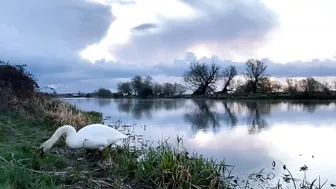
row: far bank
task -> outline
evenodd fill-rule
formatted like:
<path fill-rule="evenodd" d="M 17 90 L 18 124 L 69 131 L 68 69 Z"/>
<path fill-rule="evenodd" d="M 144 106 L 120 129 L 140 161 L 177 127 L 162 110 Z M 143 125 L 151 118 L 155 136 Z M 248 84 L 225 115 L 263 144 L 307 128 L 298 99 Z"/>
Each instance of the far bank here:
<path fill-rule="evenodd" d="M 66 94 L 60 94 L 54 95 L 60 98 L 77 98 L 81 97 L 88 98 L 106 98 L 111 99 L 128 98 L 151 99 L 171 98 L 176 99 L 211 99 L 234 100 L 336 100 L 336 91 L 331 91 L 327 93 L 325 92 L 319 92 L 307 93 L 303 92 L 295 93 L 277 92 L 267 93 L 239 93 L 223 94 L 219 93 L 215 94 L 195 95 L 190 94 L 176 95 L 169 95 L 151 96 L 144 98 L 138 96 L 132 95 L 127 96 L 119 95 L 115 93 L 112 95 L 107 97 L 103 97 L 95 95 L 75 95 L 70 93 Z"/>

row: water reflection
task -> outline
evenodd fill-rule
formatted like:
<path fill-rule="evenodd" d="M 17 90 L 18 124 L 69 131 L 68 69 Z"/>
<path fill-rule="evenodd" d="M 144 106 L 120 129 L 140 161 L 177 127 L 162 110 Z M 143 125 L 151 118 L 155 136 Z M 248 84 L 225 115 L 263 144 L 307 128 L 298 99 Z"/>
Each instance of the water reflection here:
<path fill-rule="evenodd" d="M 115 99 L 114 101 L 117 105 L 119 111 L 129 113 L 135 118 L 137 119 L 141 119 L 145 117 L 149 119 L 153 118 L 153 112 L 163 109 L 167 111 L 172 110 L 174 110 L 183 107 L 185 102 L 184 100 L 177 100 L 173 101 L 169 100 L 162 100 L 158 99 L 152 100 L 132 99 Z"/>
<path fill-rule="evenodd" d="M 319 101 L 317 100 L 311 101 L 308 100 L 304 101 L 291 101 L 288 105 L 288 110 L 296 110 L 300 109 L 306 111 L 310 113 L 314 113 L 318 107 L 325 106 L 325 107 L 335 103 L 336 102 L 331 101 L 327 101 L 323 100 Z"/>
<path fill-rule="evenodd" d="M 198 130 L 207 130 L 210 128 L 214 131 L 212 132 L 217 132 L 220 127 L 219 118 L 218 120 L 218 115 L 215 111 L 210 109 L 210 107 L 214 106 L 214 101 L 198 100 L 193 100 L 195 106 L 190 107 L 191 110 L 187 111 L 184 115 L 185 121 L 189 122 L 191 125 L 192 130 L 195 134 Z"/>
<path fill-rule="evenodd" d="M 137 123 L 150 120 L 155 122 L 159 118 L 167 118 L 162 123 L 170 122 L 178 125 L 183 122 L 188 124 L 194 134 L 201 130 L 206 131 L 218 132 L 220 128 L 227 127 L 234 128 L 237 124 L 247 126 L 248 134 L 257 134 L 269 127 L 269 122 L 273 122 L 293 121 L 297 121 L 305 122 L 322 120 L 324 115 L 315 115 L 316 111 L 326 110 L 335 108 L 333 101 L 259 101 L 255 100 L 241 101 L 210 100 L 198 99 L 158 99 L 152 100 L 130 99 L 71 99 L 71 101 L 87 110 L 92 110 L 93 106 L 97 107 L 96 111 L 101 111 L 105 114 L 114 114 L 112 118 L 126 120 L 132 118 Z M 307 117 L 303 112 L 311 114 L 316 118 Z M 271 114 L 278 114 L 271 119 Z M 121 113 L 126 113 L 127 117 L 123 116 Z M 116 105 L 117 110 L 113 109 Z M 287 112 L 294 112 L 292 114 Z"/>
<path fill-rule="evenodd" d="M 246 119 L 247 121 L 247 125 L 249 126 L 249 130 L 248 128 L 250 134 L 254 134 L 259 133 L 268 126 L 268 125 L 265 118 L 266 116 L 270 115 L 271 109 L 272 109 L 272 105 L 271 103 L 267 103 L 252 101 L 247 101 L 249 102 L 242 103 L 246 108 L 248 111 L 248 115 Z"/>
<path fill-rule="evenodd" d="M 219 159 L 225 158 L 229 163 L 235 165 L 234 173 L 250 173 L 254 171 L 259 171 L 263 168 L 270 168 L 273 159 L 280 165 L 280 161 L 290 167 L 293 174 L 302 178 L 302 173 L 298 169 L 305 164 L 309 167 L 308 177 L 312 181 L 317 175 L 322 175 L 321 179 L 329 178 L 329 182 L 336 177 L 336 165 L 334 161 L 336 154 L 332 151 L 334 143 L 336 142 L 335 115 L 336 110 L 335 103 L 331 101 L 259 101 L 256 100 L 240 101 L 207 100 L 201 99 L 188 100 L 184 99 L 164 99 L 148 100 L 126 99 L 111 100 L 101 99 L 68 99 L 73 103 L 86 110 L 102 111 L 105 116 L 111 116 L 113 120 L 133 121 L 139 125 L 147 125 L 146 131 L 140 128 L 136 128 L 136 133 L 143 134 L 147 139 L 156 141 L 171 137 L 172 143 L 177 135 L 184 136 L 184 145 L 188 150 Z M 280 177 L 282 172 L 281 168 L 276 171 Z M 310 158 L 314 154 L 316 158 Z"/>
<path fill-rule="evenodd" d="M 188 100 L 148 100 L 126 99 L 119 99 L 115 100 L 119 111 L 129 113 L 136 119 L 141 119 L 145 117 L 149 119 L 153 118 L 153 113 L 163 109 L 167 111 L 179 109 L 185 106 L 185 110 L 183 113 L 184 121 L 190 124 L 190 125 L 194 134 L 201 130 L 205 131 L 210 130 L 216 133 L 220 127 L 226 126 L 233 127 L 237 125 L 239 117 L 246 122 L 249 127 L 249 134 L 255 134 L 260 132 L 267 127 L 266 116 L 270 115 L 271 109 L 280 103 L 273 104 L 255 101 L 245 101 L 237 102 L 219 101 L 198 99 Z"/>

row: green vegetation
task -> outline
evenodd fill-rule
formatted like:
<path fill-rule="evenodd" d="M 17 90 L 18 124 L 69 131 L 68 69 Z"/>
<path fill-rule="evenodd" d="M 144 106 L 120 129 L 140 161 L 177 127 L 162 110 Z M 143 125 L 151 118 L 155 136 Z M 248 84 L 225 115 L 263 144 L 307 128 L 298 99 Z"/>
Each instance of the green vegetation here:
<path fill-rule="evenodd" d="M 260 185 L 267 185 L 268 181 L 274 179 L 274 175 L 260 172 L 251 175 L 244 181 L 230 174 L 233 167 L 222 161 L 217 161 L 195 154 L 191 155 L 180 146 L 182 139 L 177 137 L 177 145 L 174 146 L 165 141 L 156 146 L 151 146 L 144 142 L 139 149 L 132 146 L 133 140 L 139 141 L 140 136 L 130 133 L 131 137 L 121 146 L 111 149 L 106 149 L 103 162 L 99 161 L 89 154 L 85 154 L 83 150 L 71 150 L 66 147 L 63 139 L 49 152 L 43 158 L 37 155 L 39 145 L 50 137 L 56 128 L 64 124 L 69 124 L 74 126 L 78 129 L 89 123 L 102 122 L 102 115 L 97 112 L 84 112 L 71 105 L 40 92 L 31 74 L 25 72 L 22 66 L 15 67 L 5 63 L 0 63 L 0 73 L 9 73 L 5 78 L 1 78 L 0 93 L 1 102 L 0 108 L 0 187 L 5 189 L 14 188 L 37 188 L 122 188 L 161 188 L 260 188 Z M 276 188 L 286 187 L 283 181 L 292 181 L 292 186 L 303 188 L 322 188 L 324 184 L 319 185 L 320 182 L 315 180 L 311 183 L 305 180 L 299 185 L 285 166 L 282 167 L 290 176 L 286 176 L 277 184 Z M 128 125 L 115 124 L 111 126 L 119 129 L 123 128 L 126 133 Z M 20 83 L 21 90 L 16 90 L 16 83 Z M 302 171 L 306 172 L 307 168 L 303 167 Z M 274 161 L 273 167 L 277 166 Z M 253 184 L 254 180 L 258 185 Z"/>

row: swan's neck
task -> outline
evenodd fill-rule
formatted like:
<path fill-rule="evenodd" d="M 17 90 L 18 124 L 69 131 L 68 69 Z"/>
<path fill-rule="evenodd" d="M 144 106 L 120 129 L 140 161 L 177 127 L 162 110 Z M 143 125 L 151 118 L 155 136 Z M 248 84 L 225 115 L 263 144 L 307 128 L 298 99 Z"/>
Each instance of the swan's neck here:
<path fill-rule="evenodd" d="M 69 125 L 65 125 L 61 127 L 56 130 L 55 132 L 48 141 L 51 145 L 52 146 L 59 140 L 61 136 L 65 134 L 66 136 L 66 142 L 69 146 L 68 141 L 68 139 L 74 138 L 76 133 L 76 132 L 75 128 Z"/>

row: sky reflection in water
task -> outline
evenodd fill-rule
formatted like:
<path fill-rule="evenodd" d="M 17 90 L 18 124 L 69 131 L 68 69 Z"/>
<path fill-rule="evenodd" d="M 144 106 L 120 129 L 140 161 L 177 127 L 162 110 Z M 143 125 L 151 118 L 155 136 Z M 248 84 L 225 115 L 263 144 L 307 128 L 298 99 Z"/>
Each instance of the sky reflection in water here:
<path fill-rule="evenodd" d="M 115 100 L 111 99 L 65 99 L 84 109 L 104 112 L 104 116 L 111 116 L 112 120 L 120 120 L 127 123 L 141 125 L 146 125 L 146 131 L 137 127 L 137 133 L 142 134 L 148 139 L 156 141 L 171 137 L 171 141 L 176 140 L 176 135 L 183 136 L 183 146 L 192 151 L 211 157 L 221 159 L 225 158 L 229 164 L 235 165 L 234 173 L 249 173 L 266 168 L 271 169 L 272 160 L 276 161 L 279 166 L 281 161 L 296 175 L 302 178 L 303 173 L 299 171 L 299 167 L 305 165 L 309 166 L 308 178 L 313 180 L 316 176 L 321 175 L 322 180 L 328 178 L 330 182 L 336 183 L 336 161 L 336 154 L 333 149 L 333 145 L 336 144 L 335 103 L 330 101 L 326 102 L 312 102 L 305 101 L 301 102 L 259 101 L 238 101 L 234 102 L 210 100 L 146 100 L 124 99 Z M 280 166 L 275 172 L 282 173 Z"/>

